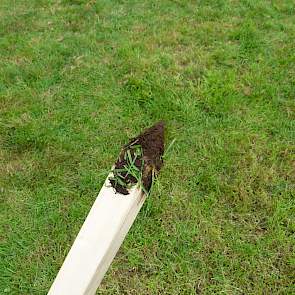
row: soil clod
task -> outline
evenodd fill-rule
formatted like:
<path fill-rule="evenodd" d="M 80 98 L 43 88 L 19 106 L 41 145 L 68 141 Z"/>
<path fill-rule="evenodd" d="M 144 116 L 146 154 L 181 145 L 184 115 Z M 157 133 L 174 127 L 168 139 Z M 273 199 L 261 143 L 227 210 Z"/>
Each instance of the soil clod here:
<path fill-rule="evenodd" d="M 139 182 L 144 192 L 147 193 L 150 189 L 154 178 L 158 173 L 163 165 L 163 161 L 162 157 L 164 152 L 164 122 L 161 121 L 146 130 L 138 136 L 130 140 L 123 148 L 113 170 L 113 177 L 110 178 L 110 183 L 117 193 L 120 193 L 125 195 L 129 194 L 128 189 L 133 185 Z"/>

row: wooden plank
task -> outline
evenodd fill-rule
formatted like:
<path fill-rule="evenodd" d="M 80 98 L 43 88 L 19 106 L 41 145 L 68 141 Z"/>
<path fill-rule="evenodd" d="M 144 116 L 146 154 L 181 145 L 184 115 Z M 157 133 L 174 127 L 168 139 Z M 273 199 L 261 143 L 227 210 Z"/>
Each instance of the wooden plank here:
<path fill-rule="evenodd" d="M 146 196 L 139 187 L 132 188 L 129 195 L 115 194 L 114 189 L 111 187 L 108 179 L 109 175 L 90 211 L 67 256 L 58 274 L 49 291 L 48 295 L 93 295 L 98 287 L 124 239 L 145 200 Z"/>

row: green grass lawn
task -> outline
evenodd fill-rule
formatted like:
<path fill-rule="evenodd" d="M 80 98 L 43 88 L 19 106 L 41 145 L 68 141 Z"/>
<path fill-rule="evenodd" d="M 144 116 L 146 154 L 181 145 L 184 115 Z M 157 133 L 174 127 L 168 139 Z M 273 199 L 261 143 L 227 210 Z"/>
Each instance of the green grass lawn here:
<path fill-rule="evenodd" d="M 295 38 L 295 4 L 293 0 L 258 1 L 254 0 L 155 1 L 65 0 L 0 0 L 0 249 L 0 294 L 46 294 L 122 145 L 145 128 L 162 119 L 167 123 L 166 143 L 177 140 L 167 155 L 165 164 L 151 195 L 146 202 L 107 274 L 97 294 L 294 294 L 295 250 Z"/>

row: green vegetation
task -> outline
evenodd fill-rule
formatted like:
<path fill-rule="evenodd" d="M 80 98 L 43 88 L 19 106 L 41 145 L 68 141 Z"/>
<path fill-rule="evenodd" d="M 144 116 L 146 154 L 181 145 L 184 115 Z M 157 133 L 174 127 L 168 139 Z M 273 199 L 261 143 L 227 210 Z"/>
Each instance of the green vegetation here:
<path fill-rule="evenodd" d="M 122 168 L 115 168 L 111 170 L 113 174 L 109 179 L 113 185 L 114 189 L 115 188 L 120 185 L 123 189 L 127 190 L 136 184 L 139 185 L 142 190 L 148 195 L 149 193 L 145 188 L 142 182 L 142 180 L 144 169 L 144 164 L 142 147 L 139 145 L 130 144 L 125 150 L 121 160 L 126 161 Z M 139 164 L 138 166 L 135 164 Z"/>
<path fill-rule="evenodd" d="M 295 1 L 216 0 L 196 1 L 183 0 L 141 1 L 31 0 L 0 0 L 0 221 L 0 294 L 46 294 L 101 186 L 122 145 L 141 131 L 161 119 L 166 121 L 168 129 L 166 142 L 176 139 L 166 158 L 158 180 L 105 278 L 97 294 L 294 294 L 294 255 L 295 111 Z"/>

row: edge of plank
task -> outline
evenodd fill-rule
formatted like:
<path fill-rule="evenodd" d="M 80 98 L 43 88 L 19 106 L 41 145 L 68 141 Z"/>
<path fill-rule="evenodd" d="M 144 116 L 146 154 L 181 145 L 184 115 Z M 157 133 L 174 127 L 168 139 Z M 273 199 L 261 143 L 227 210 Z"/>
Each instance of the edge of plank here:
<path fill-rule="evenodd" d="M 63 294 L 80 295 L 93 295 L 98 287 L 136 217 L 146 198 L 146 196 L 139 187 L 133 187 L 130 191 L 129 195 L 116 194 L 108 181 L 110 174 L 106 180 L 93 205 L 78 234 L 70 250 L 49 291 L 48 295 L 59 295 Z"/>

